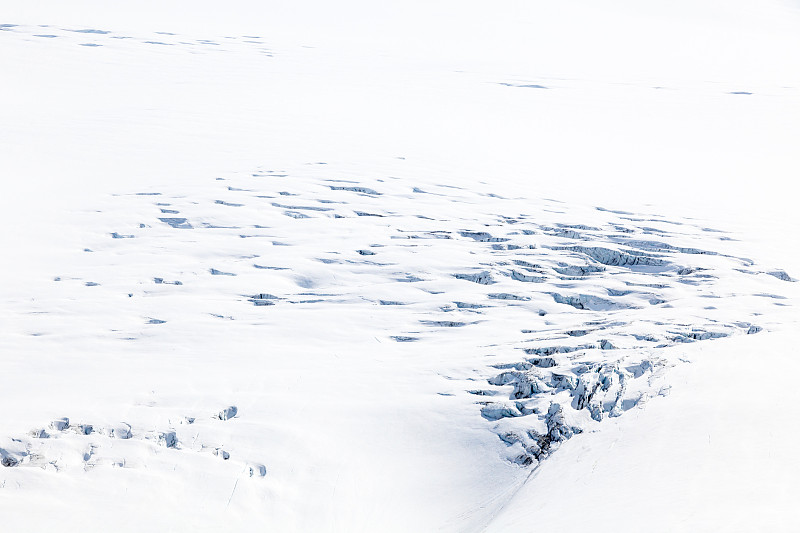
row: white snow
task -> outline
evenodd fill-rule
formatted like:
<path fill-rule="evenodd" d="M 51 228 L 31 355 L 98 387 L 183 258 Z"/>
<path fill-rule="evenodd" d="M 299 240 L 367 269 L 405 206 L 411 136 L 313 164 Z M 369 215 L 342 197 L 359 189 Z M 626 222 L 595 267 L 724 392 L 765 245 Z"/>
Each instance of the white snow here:
<path fill-rule="evenodd" d="M 790 531 L 796 526 L 794 481 L 800 473 L 792 425 L 797 418 L 798 393 L 795 387 L 767 384 L 775 377 L 795 374 L 798 369 L 797 359 L 786 347 L 795 344 L 794 334 L 782 333 L 694 345 L 690 351 L 691 363 L 670 370 L 671 394 L 665 399 L 649 403 L 646 408 L 604 425 L 601 431 L 568 441 L 552 458 L 547 460 L 498 514 L 487 531 L 550 529 L 566 526 L 571 529 L 590 528 L 597 531 L 634 531 L 642 528 L 651 531 Z"/>
<path fill-rule="evenodd" d="M 800 133 L 800 8 L 793 2 L 739 0 L 687 2 L 407 2 L 126 2 L 111 9 L 102 1 L 5 5 L 0 23 L 0 124 L 0 246 L 4 257 L 0 290 L 0 456 L 2 530 L 337 531 L 486 531 L 590 528 L 601 531 L 794 531 L 797 474 L 796 305 L 800 275 L 795 180 L 800 166 L 796 146 Z"/>

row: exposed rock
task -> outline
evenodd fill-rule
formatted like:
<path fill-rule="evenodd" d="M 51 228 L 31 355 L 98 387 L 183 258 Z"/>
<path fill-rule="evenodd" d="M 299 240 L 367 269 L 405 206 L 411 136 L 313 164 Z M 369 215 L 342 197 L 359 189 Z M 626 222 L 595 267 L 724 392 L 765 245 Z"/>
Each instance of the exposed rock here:
<path fill-rule="evenodd" d="M 238 408 L 235 406 L 230 406 L 217 413 L 216 418 L 223 421 L 232 419 L 236 416 L 238 412 Z"/>
<path fill-rule="evenodd" d="M 511 270 L 511 278 L 517 281 L 526 282 L 541 283 L 547 281 L 547 278 L 542 276 L 533 276 L 524 274 L 519 272 L 515 270 Z"/>
<path fill-rule="evenodd" d="M 465 280 L 484 285 L 488 285 L 496 282 L 492 278 L 491 273 L 487 271 L 481 271 L 483 272 L 467 274 L 463 273 L 453 274 L 454 278 Z"/>
<path fill-rule="evenodd" d="M 504 418 L 521 416 L 519 410 L 514 407 L 500 403 L 488 403 L 481 408 L 481 415 L 488 420 L 495 421 Z"/>
<path fill-rule="evenodd" d="M 573 247 L 551 247 L 556 250 L 567 250 L 581 253 L 604 265 L 611 266 L 662 266 L 666 264 L 666 261 L 650 255 L 640 252 L 625 252 L 599 247 L 571 246 Z"/>
<path fill-rule="evenodd" d="M 776 278 L 783 281 L 793 282 L 797 281 L 790 277 L 785 271 L 781 270 L 776 270 L 767 272 L 767 274 Z"/>
<path fill-rule="evenodd" d="M 511 239 L 505 238 L 500 238 L 494 237 L 490 234 L 486 232 L 461 231 L 459 234 L 464 237 L 470 238 L 478 242 L 506 242 Z"/>

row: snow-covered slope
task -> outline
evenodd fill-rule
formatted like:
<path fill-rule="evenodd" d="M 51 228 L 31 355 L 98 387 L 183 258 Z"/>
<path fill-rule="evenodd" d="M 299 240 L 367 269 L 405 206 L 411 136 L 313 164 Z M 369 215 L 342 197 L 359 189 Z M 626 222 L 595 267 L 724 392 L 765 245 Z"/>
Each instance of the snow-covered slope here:
<path fill-rule="evenodd" d="M 151 5 L 109 14 L 87 1 L 81 9 L 17 7 L 0 28 L 6 106 L 2 119 L 4 276 L 0 292 L 0 396 L 7 407 L 0 421 L 1 488 L 4 523 L 13 531 L 165 528 L 171 530 L 433 531 L 532 530 L 568 523 L 604 530 L 792 530 L 794 413 L 793 346 L 800 260 L 789 244 L 799 226 L 786 178 L 797 174 L 797 73 L 790 69 L 798 13 L 787 5 L 742 2 L 637 6 L 621 1 L 603 12 L 581 1 L 557 9 L 543 3 L 501 8 L 489 24 L 479 8 L 342 6 L 338 28 L 324 6 L 310 16 L 267 4 L 184 19 L 173 4 L 157 17 Z M 596 48 L 568 46 L 570 34 L 589 41 L 610 34 Z M 736 41 L 759 47 L 750 57 L 719 45 Z M 664 38 L 679 27 L 685 39 Z"/>
<path fill-rule="evenodd" d="M 693 345 L 685 350 L 692 363 L 670 369 L 671 395 L 664 401 L 651 401 L 644 410 L 636 410 L 604 426 L 602 431 L 586 434 L 567 443 L 543 465 L 498 514 L 487 531 L 529 530 L 563 527 L 567 516 L 570 529 L 589 528 L 598 531 L 634 531 L 641 528 L 653 531 L 791 531 L 796 528 L 794 481 L 800 473 L 794 441 L 798 399 L 797 388 L 784 386 L 784 377 L 798 371 L 798 360 L 790 348 L 795 336 L 792 331 Z M 774 378 L 776 385 L 766 385 Z"/>

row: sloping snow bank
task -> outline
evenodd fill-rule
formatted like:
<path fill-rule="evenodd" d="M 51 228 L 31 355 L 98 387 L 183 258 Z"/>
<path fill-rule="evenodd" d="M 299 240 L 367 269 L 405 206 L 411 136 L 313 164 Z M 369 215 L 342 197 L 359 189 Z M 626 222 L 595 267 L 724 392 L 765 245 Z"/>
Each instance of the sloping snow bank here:
<path fill-rule="evenodd" d="M 800 463 L 797 459 L 797 423 L 800 413 L 800 392 L 791 378 L 800 372 L 796 333 L 789 329 L 757 336 L 694 344 L 685 351 L 692 362 L 671 370 L 672 392 L 667 398 L 654 398 L 645 408 L 609 423 L 596 433 L 585 434 L 564 444 L 559 452 L 533 472 L 531 478 L 487 527 L 487 532 L 547 530 L 564 527 L 606 532 L 666 531 L 792 531 L 796 526 L 796 481 L 800 475 Z"/>

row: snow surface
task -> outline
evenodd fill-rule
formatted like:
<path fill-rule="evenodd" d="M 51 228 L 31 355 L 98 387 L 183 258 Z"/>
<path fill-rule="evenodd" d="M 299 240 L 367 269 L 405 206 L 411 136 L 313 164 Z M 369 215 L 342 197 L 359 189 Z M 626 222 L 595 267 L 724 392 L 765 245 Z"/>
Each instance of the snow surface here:
<path fill-rule="evenodd" d="M 603 531 L 796 531 L 797 428 L 796 345 L 800 223 L 793 184 L 798 172 L 800 12 L 792 2 L 613 2 L 405 3 L 387 7 L 369 3 L 136 2 L 113 7 L 87 0 L 7 6 L 0 21 L 1 121 L 3 280 L 0 289 L 0 399 L 0 487 L 3 530 L 232 531 L 495 531 L 585 527 Z"/>

